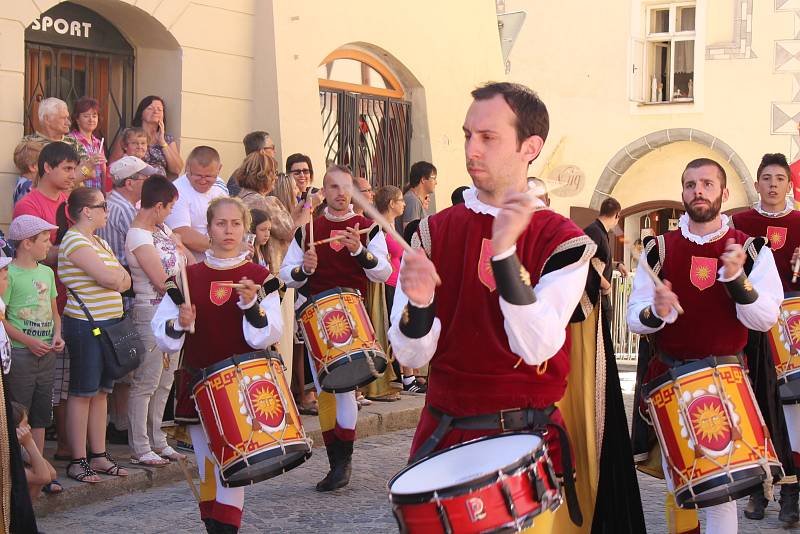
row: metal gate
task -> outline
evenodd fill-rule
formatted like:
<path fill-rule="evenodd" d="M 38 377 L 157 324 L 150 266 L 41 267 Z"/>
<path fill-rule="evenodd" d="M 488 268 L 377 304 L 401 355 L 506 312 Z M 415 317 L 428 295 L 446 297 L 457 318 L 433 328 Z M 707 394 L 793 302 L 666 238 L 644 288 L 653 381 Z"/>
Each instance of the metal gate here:
<path fill-rule="evenodd" d="M 38 103 L 46 97 L 57 97 L 67 102 L 71 106 L 81 96 L 90 96 L 98 100 L 100 107 L 98 131 L 105 137 L 107 147 L 112 146 L 119 132 L 130 124 L 133 113 L 133 92 L 134 84 L 133 73 L 134 55 L 122 55 L 56 47 L 38 43 L 26 42 L 26 76 L 24 124 L 26 134 L 38 129 Z"/>
<path fill-rule="evenodd" d="M 409 168 L 411 129 L 411 103 L 393 98 L 328 89 L 320 89 L 320 102 L 326 166 L 332 164 L 348 165 L 356 176 L 363 176 L 375 186 L 394 185 L 401 188 L 406 180 Z"/>

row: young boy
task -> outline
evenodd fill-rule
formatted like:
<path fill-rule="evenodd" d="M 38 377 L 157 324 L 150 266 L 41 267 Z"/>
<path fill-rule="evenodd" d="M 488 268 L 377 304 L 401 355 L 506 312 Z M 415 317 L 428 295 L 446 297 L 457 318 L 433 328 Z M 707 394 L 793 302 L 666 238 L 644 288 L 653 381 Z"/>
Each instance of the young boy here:
<path fill-rule="evenodd" d="M 34 442 L 31 428 L 29 424 L 27 411 L 23 405 L 12 401 L 12 417 L 16 430 L 16 434 L 21 447 L 27 484 L 31 500 L 35 501 L 43 490 L 47 493 L 60 493 L 63 489 L 56 479 L 56 472 L 53 466 L 44 458 Z"/>
<path fill-rule="evenodd" d="M 131 127 L 125 129 L 122 134 L 121 144 L 123 152 L 127 155 L 134 156 L 143 160 L 147 152 L 148 145 L 147 140 L 147 135 L 143 128 L 137 127 Z"/>
<path fill-rule="evenodd" d="M 14 205 L 23 197 L 30 192 L 31 188 L 38 177 L 38 160 L 42 147 L 40 143 L 33 141 L 21 141 L 14 150 L 13 159 L 14 163 L 20 174 L 18 178 L 13 196 L 13 203 Z"/>
<path fill-rule="evenodd" d="M 9 229 L 9 238 L 16 247 L 16 255 L 8 269 L 8 287 L 2 295 L 6 306 L 5 327 L 12 342 L 11 356 L 12 362 L 9 384 L 11 399 L 23 405 L 28 413 L 34 441 L 40 451 L 44 450 L 45 429 L 50 423 L 52 415 L 52 401 L 56 354 L 64 349 L 59 315 L 57 309 L 54 273 L 48 266 L 38 263 L 46 258 L 50 246 L 50 230 L 57 227 L 34 215 L 20 215 L 13 220 Z"/>

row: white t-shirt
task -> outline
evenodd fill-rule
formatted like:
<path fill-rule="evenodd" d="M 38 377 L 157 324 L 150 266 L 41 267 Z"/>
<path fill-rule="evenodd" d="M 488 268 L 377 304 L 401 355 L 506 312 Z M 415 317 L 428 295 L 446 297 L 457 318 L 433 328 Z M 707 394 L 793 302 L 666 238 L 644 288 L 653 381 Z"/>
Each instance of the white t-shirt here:
<path fill-rule="evenodd" d="M 205 193 L 200 193 L 195 190 L 186 175 L 182 175 L 173 182 L 178 191 L 179 195 L 170 215 L 165 222 L 172 230 L 184 227 L 190 227 L 203 235 L 207 235 L 207 223 L 206 214 L 209 203 L 215 198 L 222 196 L 227 196 L 227 188 L 221 178 L 218 177 L 214 185 Z M 195 253 L 196 258 L 201 262 L 205 257 L 204 253 Z"/>
<path fill-rule="evenodd" d="M 158 305 L 163 297 L 152 284 L 146 273 L 142 268 L 133 252 L 138 248 L 146 245 L 153 246 L 160 258 L 162 266 L 168 277 L 175 276 L 180 272 L 180 266 L 185 260 L 181 254 L 177 252 L 175 244 L 169 237 L 172 233 L 168 226 L 163 225 L 152 232 L 141 228 L 131 227 L 126 236 L 126 256 L 131 273 L 133 289 L 136 296 L 135 303 L 140 304 Z"/>

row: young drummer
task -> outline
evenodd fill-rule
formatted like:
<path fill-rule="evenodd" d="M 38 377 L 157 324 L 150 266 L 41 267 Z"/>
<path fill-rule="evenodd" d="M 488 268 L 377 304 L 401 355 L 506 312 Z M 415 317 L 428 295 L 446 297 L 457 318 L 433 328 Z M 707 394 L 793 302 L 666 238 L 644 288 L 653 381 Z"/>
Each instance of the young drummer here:
<path fill-rule="evenodd" d="M 176 381 L 175 421 L 186 424 L 193 443 L 201 478 L 200 505 L 201 518 L 210 534 L 230 534 L 238 532 L 242 516 L 244 488 L 226 488 L 221 484 L 219 470 L 207 445 L 207 441 L 190 395 L 199 371 L 234 355 L 265 349 L 280 339 L 283 327 L 278 292 L 279 281 L 264 267 L 251 262 L 246 252 L 242 253 L 244 235 L 250 227 L 250 213 L 238 198 L 220 197 L 209 203 L 207 214 L 210 248 L 206 253 L 205 261 L 188 267 L 187 276 L 191 306 L 186 303 L 175 279 L 167 281 L 167 298 L 163 298 L 151 323 L 159 348 L 170 353 L 183 349 L 182 362 Z M 221 282 L 241 284 L 235 290 Z M 195 332 L 187 333 L 193 323 Z"/>
<path fill-rule="evenodd" d="M 755 186 L 761 198 L 754 208 L 733 214 L 733 227 L 751 236 L 761 236 L 768 240 L 785 293 L 800 290 L 800 282 L 792 282 L 794 261 L 800 249 L 800 212 L 794 210 L 792 200 L 788 197 L 791 173 L 786 157 L 779 153 L 764 155 L 758 168 Z M 794 466 L 788 432 L 800 432 L 800 428 L 788 429 L 782 412 L 800 413 L 800 405 L 781 405 L 777 387 L 777 378 L 770 347 L 765 334 L 751 331 L 747 349 L 749 373 L 762 413 L 769 428 L 777 454 L 783 465 L 786 476 L 780 486 L 780 506 L 779 519 L 788 526 L 800 521 L 800 510 L 798 506 L 798 495 L 800 488 L 797 483 L 796 470 L 800 464 Z M 768 501 L 761 489 L 751 496 L 744 514 L 748 519 L 763 520 Z"/>
<path fill-rule="evenodd" d="M 302 288 L 310 296 L 337 287 L 355 288 L 366 296 L 369 281 L 385 282 L 391 274 L 392 270 L 387 258 L 387 247 L 383 231 L 369 219 L 354 213 L 350 203 L 353 179 L 347 167 L 333 166 L 325 173 L 322 189 L 327 205 L 322 215 L 313 220 L 314 239 L 322 239 L 343 233 L 346 238 L 315 246 L 309 246 L 311 237 L 308 224 L 297 230 L 280 270 L 280 277 L 289 287 Z M 330 491 L 347 485 L 349 481 L 358 407 L 353 392 L 333 394 L 321 391 L 317 383 L 319 398 L 319 417 L 331 469 L 324 479 L 317 484 L 316 491 Z M 359 234 L 359 229 L 371 229 L 365 234 Z"/>

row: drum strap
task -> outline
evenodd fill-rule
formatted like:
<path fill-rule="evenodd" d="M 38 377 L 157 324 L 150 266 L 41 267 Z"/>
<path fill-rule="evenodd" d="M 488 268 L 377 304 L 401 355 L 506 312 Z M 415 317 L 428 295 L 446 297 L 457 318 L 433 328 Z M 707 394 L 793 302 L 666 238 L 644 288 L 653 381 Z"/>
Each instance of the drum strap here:
<path fill-rule="evenodd" d="M 558 432 L 564 473 L 565 498 L 567 502 L 570 518 L 575 525 L 582 526 L 583 520 L 575 487 L 574 472 L 569 441 L 566 431 L 563 427 L 553 422 L 550 416 L 555 411 L 556 407 L 551 405 L 543 409 L 535 409 L 531 408 L 506 410 L 500 412 L 471 416 L 455 417 L 429 405 L 425 408 L 435 417 L 439 419 L 439 423 L 434 431 L 420 447 L 409 463 L 412 463 L 432 453 L 450 429 L 516 431 L 536 429 L 554 428 Z"/>

